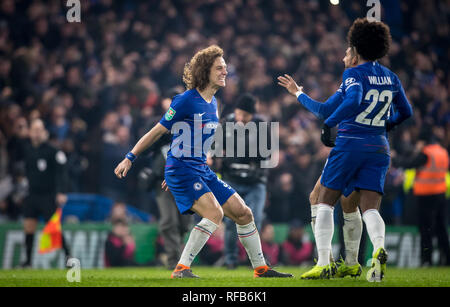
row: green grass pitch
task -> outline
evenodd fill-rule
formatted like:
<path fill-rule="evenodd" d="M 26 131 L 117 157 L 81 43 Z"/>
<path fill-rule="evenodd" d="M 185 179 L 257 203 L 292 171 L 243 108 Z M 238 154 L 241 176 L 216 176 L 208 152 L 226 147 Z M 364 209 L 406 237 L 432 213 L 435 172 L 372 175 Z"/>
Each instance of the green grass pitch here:
<path fill-rule="evenodd" d="M 251 268 L 241 267 L 235 270 L 229 270 L 222 268 L 195 266 L 192 271 L 200 276 L 200 279 L 180 279 L 174 280 L 170 279 L 170 271 L 160 267 L 138 268 L 125 268 L 81 270 L 81 282 L 68 282 L 66 277 L 68 270 L 0 270 L 0 286 L 5 287 L 50 287 L 54 286 L 63 287 L 67 286 L 96 287 L 214 287 L 411 287 L 450 287 L 450 267 L 407 269 L 388 268 L 386 277 L 381 283 L 369 283 L 365 278 L 368 268 L 364 268 L 362 275 L 358 278 L 347 277 L 343 279 L 317 280 L 300 280 L 300 275 L 310 268 L 304 267 L 279 267 L 278 270 L 294 274 L 294 278 L 284 279 L 279 278 L 273 279 L 253 278 Z"/>

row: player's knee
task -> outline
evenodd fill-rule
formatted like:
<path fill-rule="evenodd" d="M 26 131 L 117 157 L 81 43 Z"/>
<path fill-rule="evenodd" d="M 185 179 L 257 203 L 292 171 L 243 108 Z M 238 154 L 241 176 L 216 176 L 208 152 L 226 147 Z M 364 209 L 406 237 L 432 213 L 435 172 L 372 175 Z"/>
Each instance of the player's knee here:
<path fill-rule="evenodd" d="M 251 210 L 248 206 L 244 206 L 239 212 L 239 213 L 236 217 L 236 218 L 235 222 L 240 225 L 245 225 L 249 223 L 253 220 L 253 214 Z"/>
<path fill-rule="evenodd" d="M 221 207 L 219 205 L 212 210 L 211 211 L 209 215 L 210 215 L 209 219 L 213 222 L 217 224 L 218 225 L 222 222 L 224 215 L 224 213 Z"/>

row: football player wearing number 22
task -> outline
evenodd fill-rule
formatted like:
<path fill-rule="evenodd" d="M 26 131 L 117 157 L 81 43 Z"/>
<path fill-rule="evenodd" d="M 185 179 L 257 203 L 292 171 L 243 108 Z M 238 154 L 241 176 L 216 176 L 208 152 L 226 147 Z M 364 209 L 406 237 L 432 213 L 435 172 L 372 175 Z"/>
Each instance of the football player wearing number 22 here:
<path fill-rule="evenodd" d="M 342 194 L 347 197 L 354 191 L 359 191 L 360 197 L 359 203 L 370 239 L 373 245 L 372 267 L 368 273 L 369 281 L 382 281 L 386 270 L 387 253 L 384 247 L 385 225 L 379 211 L 384 185 L 385 177 L 390 163 L 389 146 L 386 133 L 412 115 L 412 109 L 407 99 L 399 78 L 391 71 L 377 62 L 388 53 L 391 41 L 390 28 L 382 22 L 358 18 L 352 25 L 347 36 L 349 45 L 346 53 L 347 60 L 356 61 L 356 65 L 347 65 L 343 75 L 343 82 L 341 87 L 342 101 L 325 120 L 322 130 L 321 140 L 326 146 L 333 147 L 321 176 L 318 199 L 318 204 L 314 231 L 318 253 L 318 262 L 314 268 L 302 275 L 302 278 L 328 278 L 330 269 L 331 242 L 334 230 L 333 217 L 334 205 Z M 316 113 L 325 112 L 329 106 L 325 104 L 321 108 L 310 101 L 310 110 Z M 288 76 L 278 78 L 280 85 L 285 86 L 293 79 Z M 332 139 L 330 129 L 339 124 L 336 142 Z M 302 88 L 298 87 L 296 95 L 305 106 L 303 95 Z M 390 114 L 392 105 L 393 114 Z"/>

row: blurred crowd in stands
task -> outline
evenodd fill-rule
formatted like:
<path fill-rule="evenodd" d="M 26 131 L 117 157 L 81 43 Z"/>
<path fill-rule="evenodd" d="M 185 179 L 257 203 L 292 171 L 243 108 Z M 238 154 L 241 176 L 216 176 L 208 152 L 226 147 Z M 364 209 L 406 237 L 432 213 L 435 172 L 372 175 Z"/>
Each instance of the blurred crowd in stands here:
<path fill-rule="evenodd" d="M 81 23 L 69 23 L 66 19 L 67 8 L 61 0 L 2 0 L 0 4 L 0 189 L 10 186 L 8 195 L 0 195 L 0 214 L 13 220 L 19 218 L 22 188 L 15 152 L 18 140 L 26 138 L 30 119 L 41 118 L 45 121 L 52 143 L 67 154 L 71 192 L 97 193 L 134 206 L 158 216 L 153 191 L 146 185 L 143 170 L 150 164 L 151 156 L 139 157 L 124 183 L 114 176 L 113 169 L 135 143 L 167 109 L 162 100 L 176 87 L 183 90 L 182 75 L 184 65 L 196 51 L 211 44 L 223 47 L 228 67 L 227 87 L 218 92 L 221 117 L 233 111 L 233 104 L 239 93 L 250 92 L 258 98 L 257 111 L 271 121 L 280 122 L 280 142 L 279 165 L 270 171 L 265 217 L 274 223 L 290 223 L 294 218 L 309 224 L 309 193 L 320 174 L 329 151 L 320 141 L 320 122 L 275 82 L 277 76 L 286 73 L 292 74 L 296 80 L 312 98 L 323 101 L 338 89 L 344 68 L 342 60 L 346 49 L 346 34 L 353 20 L 367 14 L 366 1 L 345 1 L 335 6 L 326 1 L 304 0 L 291 1 L 275 0 L 142 0 L 101 0 L 81 1 Z M 382 20 L 390 24 L 393 40 L 389 56 L 381 61 L 400 77 L 414 110 L 414 117 L 390 134 L 393 162 L 386 181 L 386 192 L 381 209 L 387 224 L 409 224 L 407 194 L 403 189 L 404 175 L 397 163 L 413 154 L 421 127 L 426 123 L 433 125 L 433 132 L 448 150 L 450 145 L 450 87 L 449 68 L 450 6 L 448 1 L 428 0 L 396 1 L 383 1 Z"/>

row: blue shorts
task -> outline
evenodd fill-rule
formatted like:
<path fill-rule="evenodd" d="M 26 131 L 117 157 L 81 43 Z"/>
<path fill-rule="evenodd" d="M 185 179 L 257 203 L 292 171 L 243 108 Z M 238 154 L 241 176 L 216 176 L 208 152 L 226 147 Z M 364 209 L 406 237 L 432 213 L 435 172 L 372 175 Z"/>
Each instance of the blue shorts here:
<path fill-rule="evenodd" d="M 199 199 L 204 193 L 212 192 L 215 197 L 221 206 L 235 193 L 234 189 L 226 183 L 219 179 L 217 176 L 209 167 L 205 166 L 203 171 L 196 170 L 186 167 L 176 167 L 166 168 L 165 173 L 165 179 L 170 191 L 174 197 L 177 206 L 181 214 L 191 214 L 195 213 L 191 209 L 195 201 Z"/>
<path fill-rule="evenodd" d="M 386 154 L 371 152 L 339 151 L 332 150 L 329 156 L 322 174 L 321 184 L 328 188 L 341 191 L 345 197 L 349 196 L 354 190 L 369 190 L 384 194 L 384 186 L 386 174 L 388 170 L 390 162 L 390 157 Z"/>

